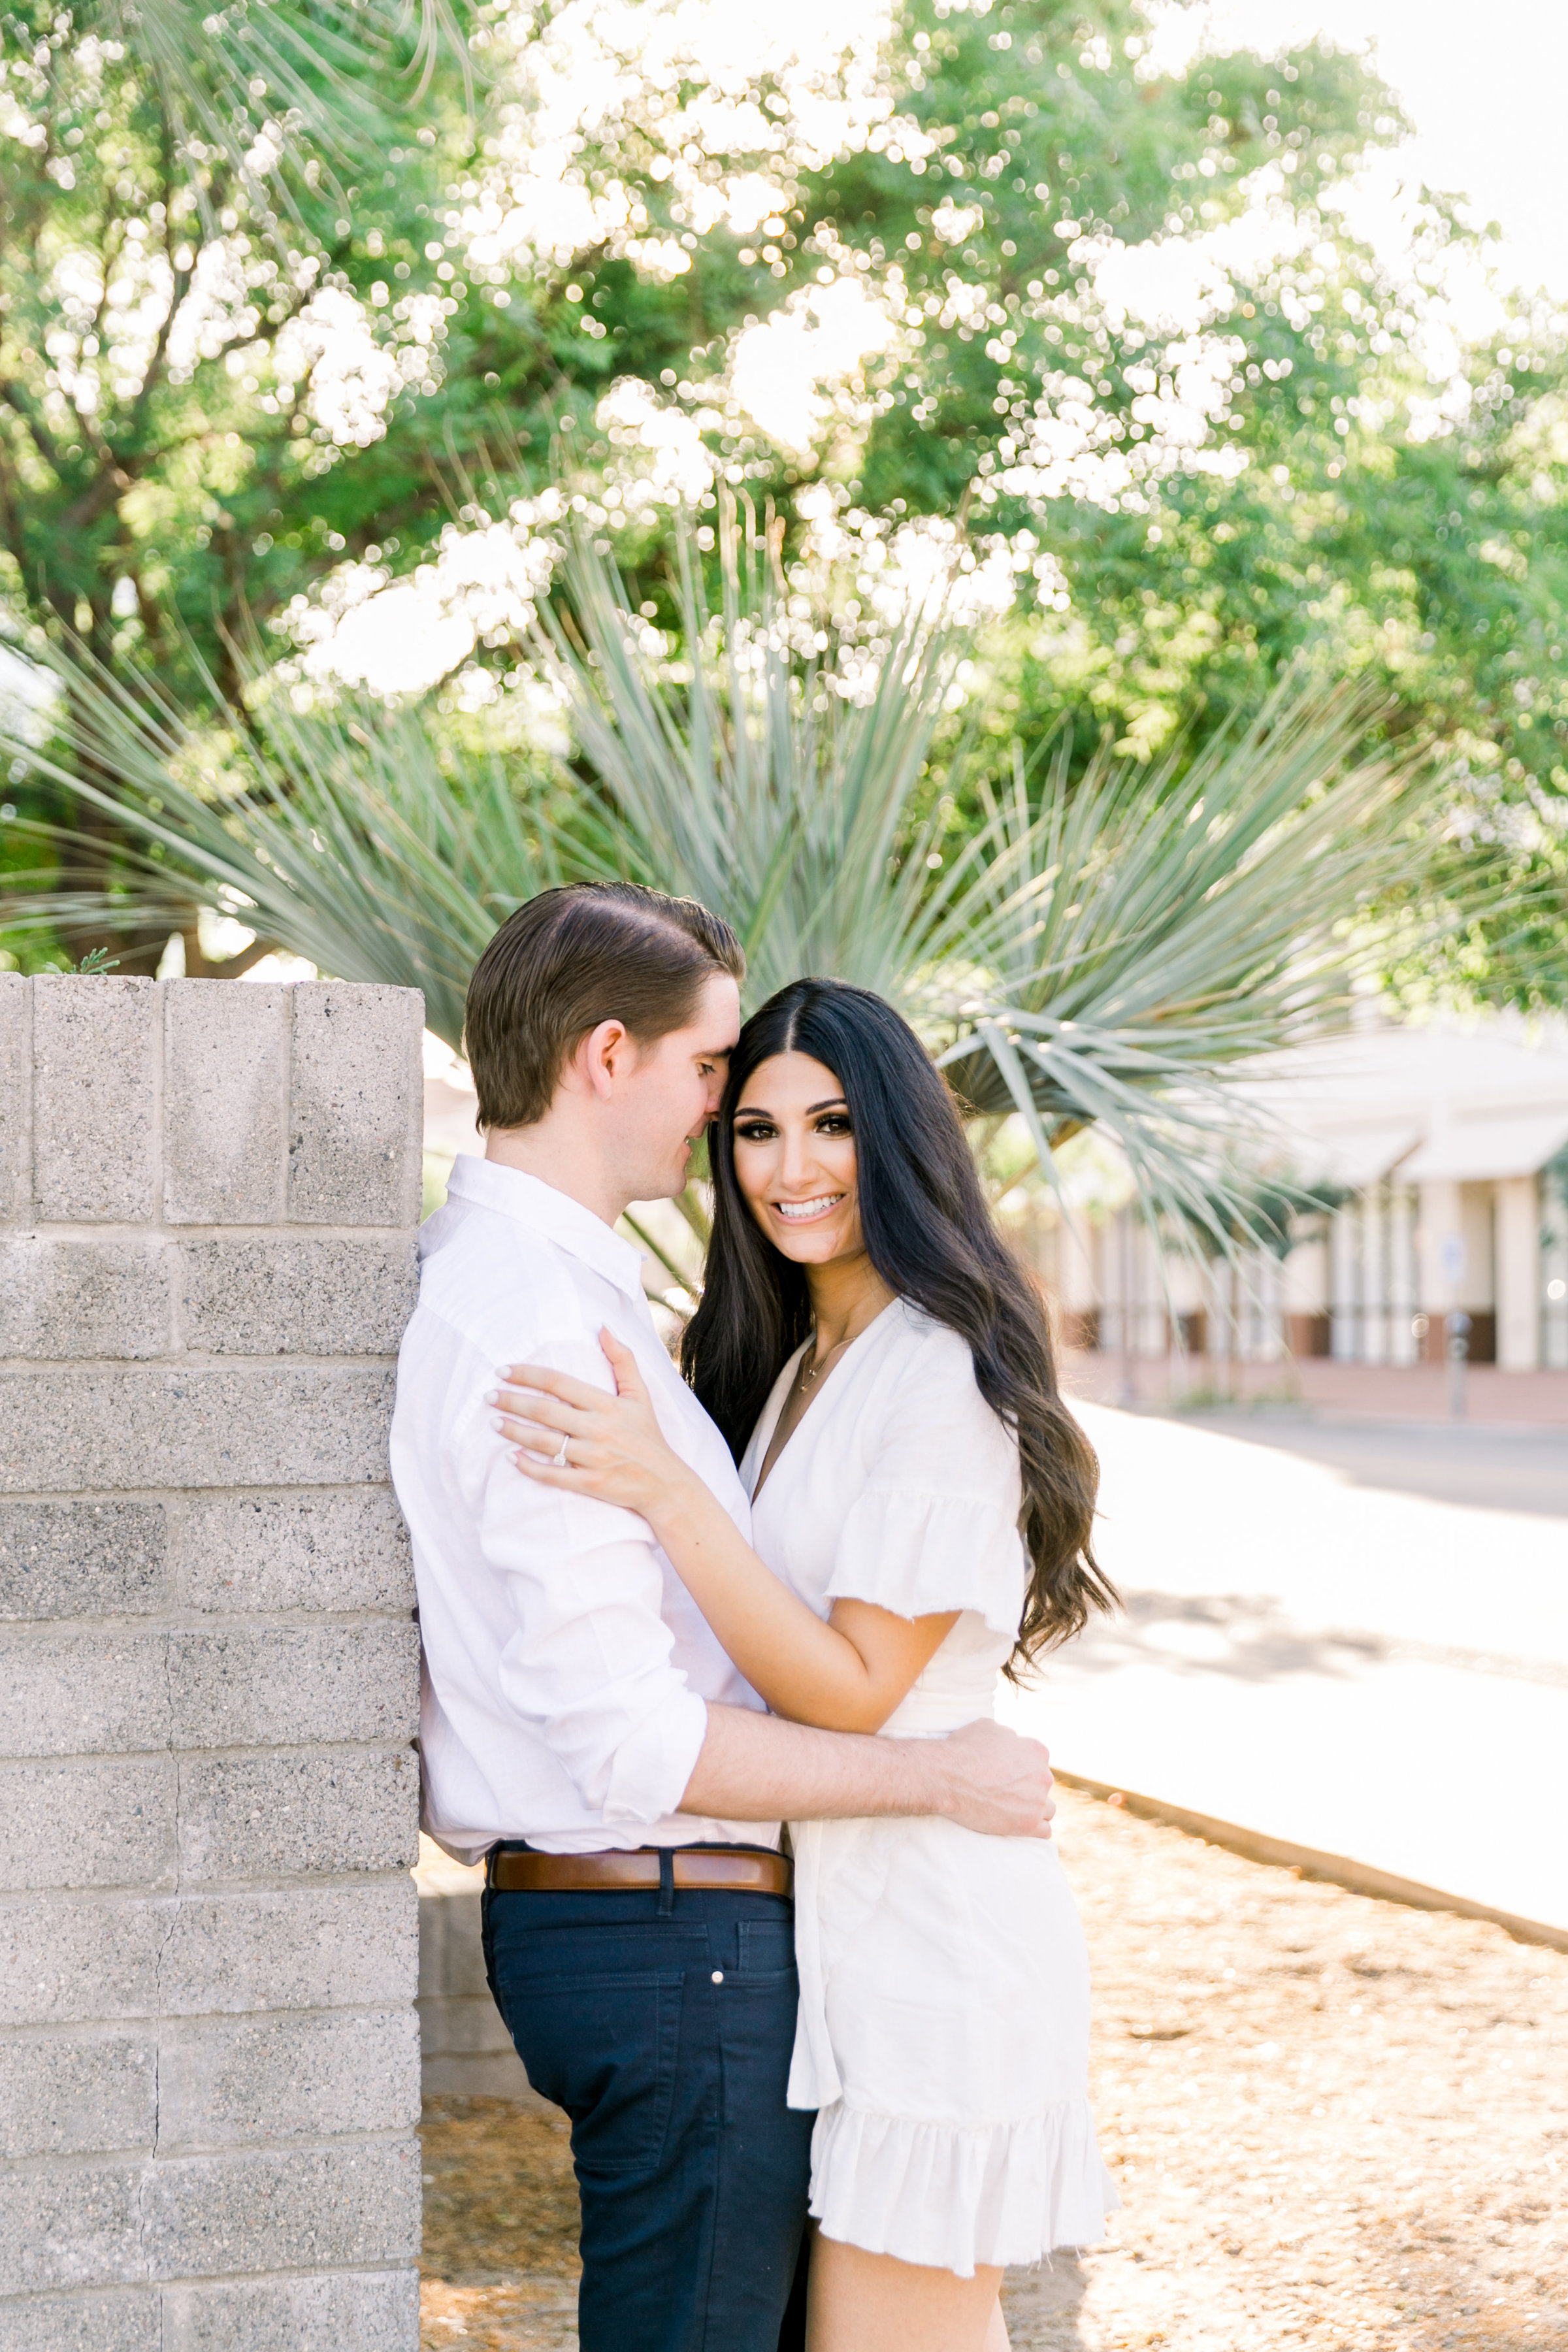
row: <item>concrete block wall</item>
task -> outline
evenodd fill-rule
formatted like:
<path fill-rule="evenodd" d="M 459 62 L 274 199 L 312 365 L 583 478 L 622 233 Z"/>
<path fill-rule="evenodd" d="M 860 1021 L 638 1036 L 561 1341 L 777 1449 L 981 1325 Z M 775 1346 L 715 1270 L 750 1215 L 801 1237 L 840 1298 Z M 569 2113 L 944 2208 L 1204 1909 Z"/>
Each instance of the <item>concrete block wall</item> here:
<path fill-rule="evenodd" d="M 419 995 L 385 988 L 0 975 L 0 2352 L 415 2352 L 419 2196 L 416 1995 L 417 1655 L 411 1571 L 384 1460 L 395 1349 L 412 1302 L 420 1179 Z"/>
<path fill-rule="evenodd" d="M 414 1874 L 419 1908 L 419 1984 L 418 2003 L 424 2095 L 478 2095 L 540 2105 L 489 1990 L 483 1954 L 480 1916 L 483 1871 L 455 1863 L 427 1838 L 421 1838 L 421 1860 Z"/>

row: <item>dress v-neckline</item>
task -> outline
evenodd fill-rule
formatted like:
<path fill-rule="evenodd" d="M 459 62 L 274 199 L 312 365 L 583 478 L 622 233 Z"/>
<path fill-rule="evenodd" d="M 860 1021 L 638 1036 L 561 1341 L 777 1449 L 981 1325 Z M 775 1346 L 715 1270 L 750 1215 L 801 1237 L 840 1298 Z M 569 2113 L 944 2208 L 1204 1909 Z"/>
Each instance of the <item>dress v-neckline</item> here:
<path fill-rule="evenodd" d="M 834 1364 L 824 1373 L 793 1429 L 770 1465 L 767 1458 L 775 1431 L 785 1409 L 795 1376 L 806 1349 L 813 1343 L 809 1335 L 780 1370 L 777 1408 L 768 1417 L 757 1482 L 749 1497 L 753 1507 L 798 1438 L 805 1423 L 835 1376 L 852 1357 L 864 1340 L 901 1301 L 896 1297 L 858 1333 Z"/>

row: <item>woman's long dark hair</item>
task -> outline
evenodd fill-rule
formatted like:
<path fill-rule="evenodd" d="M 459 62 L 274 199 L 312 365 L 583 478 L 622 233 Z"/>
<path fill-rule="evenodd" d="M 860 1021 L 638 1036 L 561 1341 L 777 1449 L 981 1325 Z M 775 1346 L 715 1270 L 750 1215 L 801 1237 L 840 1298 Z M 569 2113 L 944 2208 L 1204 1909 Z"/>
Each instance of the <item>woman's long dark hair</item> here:
<path fill-rule="evenodd" d="M 1119 1596 L 1094 1559 L 1091 1538 L 1099 1466 L 1092 1448 L 1060 1397 L 1043 1300 L 994 1226 L 949 1088 L 907 1024 L 878 995 L 837 981 L 800 980 L 779 992 L 745 1024 L 732 1055 L 725 1097 L 710 1137 L 715 1206 L 702 1300 L 682 1339 L 685 1376 L 739 1459 L 782 1366 L 812 1329 L 805 1271 L 773 1247 L 746 1205 L 734 1172 L 732 1118 L 758 1066 L 791 1049 L 807 1055 L 836 1074 L 849 1110 L 856 1143 L 860 1219 L 868 1258 L 884 1283 L 967 1342 L 980 1393 L 1018 1440 L 1024 1497 L 1020 1527 L 1032 1569 L 1017 1643 L 1008 1671 L 1083 1628 L 1090 1608 L 1114 1609 Z"/>

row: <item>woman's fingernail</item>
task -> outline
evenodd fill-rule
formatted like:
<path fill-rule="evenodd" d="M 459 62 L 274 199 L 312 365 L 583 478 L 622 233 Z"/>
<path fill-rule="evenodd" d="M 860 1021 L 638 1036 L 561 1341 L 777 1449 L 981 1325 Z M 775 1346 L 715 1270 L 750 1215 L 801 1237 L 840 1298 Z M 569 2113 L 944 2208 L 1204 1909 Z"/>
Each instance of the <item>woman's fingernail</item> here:
<path fill-rule="evenodd" d="M 486 1392 L 484 1401 L 489 1405 L 498 1405 L 501 1401 L 501 1391 L 498 1388 Z"/>

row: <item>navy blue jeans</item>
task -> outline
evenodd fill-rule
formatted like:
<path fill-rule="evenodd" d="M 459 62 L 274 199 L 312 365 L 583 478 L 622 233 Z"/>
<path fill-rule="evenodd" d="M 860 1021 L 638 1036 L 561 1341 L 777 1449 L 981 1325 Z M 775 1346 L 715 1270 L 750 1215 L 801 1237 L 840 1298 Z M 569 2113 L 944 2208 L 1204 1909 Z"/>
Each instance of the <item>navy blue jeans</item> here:
<path fill-rule="evenodd" d="M 804 2254 L 812 2116 L 784 2105 L 797 2003 L 791 1904 L 779 1896 L 668 1887 L 663 1893 L 484 1893 L 484 1948 L 490 1989 L 534 2088 L 568 2113 L 582 2210 L 581 2352 L 799 2352 L 804 2343 Z"/>

